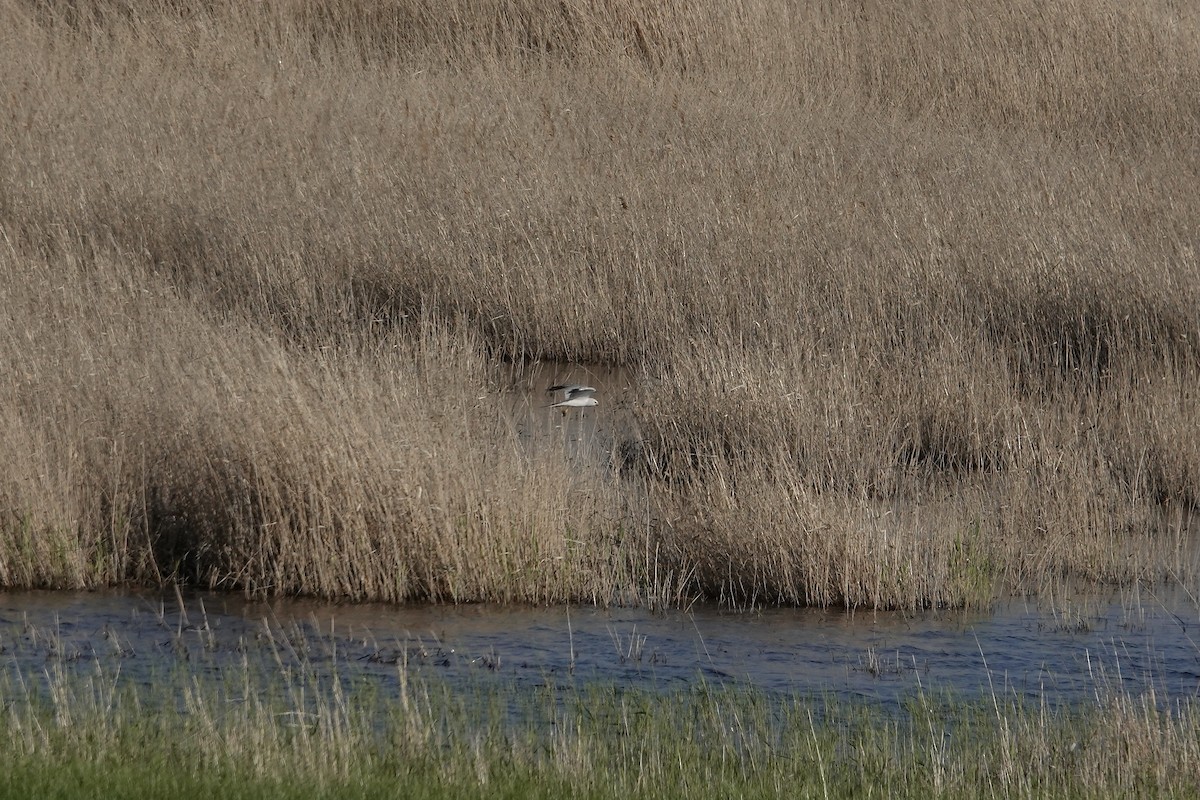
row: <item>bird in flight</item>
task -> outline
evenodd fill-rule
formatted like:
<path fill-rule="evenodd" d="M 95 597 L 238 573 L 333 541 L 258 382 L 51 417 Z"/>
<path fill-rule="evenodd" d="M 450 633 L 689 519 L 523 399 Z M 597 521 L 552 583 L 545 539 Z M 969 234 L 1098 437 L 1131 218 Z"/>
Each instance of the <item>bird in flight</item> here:
<path fill-rule="evenodd" d="M 549 387 L 548 393 L 563 392 L 563 400 L 553 403 L 550 407 L 561 408 L 564 415 L 569 408 L 584 408 L 597 406 L 598 402 L 593 396 L 596 391 L 593 387 L 576 384 L 559 384 Z"/>

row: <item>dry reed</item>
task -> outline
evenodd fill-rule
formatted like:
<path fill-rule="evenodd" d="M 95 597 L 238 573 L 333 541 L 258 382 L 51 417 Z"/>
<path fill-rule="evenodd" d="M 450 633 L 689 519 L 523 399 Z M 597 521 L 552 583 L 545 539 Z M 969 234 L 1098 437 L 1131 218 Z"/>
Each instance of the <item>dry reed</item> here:
<path fill-rule="evenodd" d="M 1189 522 L 1200 496 L 1199 262 L 1200 20 L 1182 3 L 1079 0 L 1051 8 L 1026 0 L 798 8 L 765 0 L 736 4 L 608 2 L 583 8 L 538 2 L 217 4 L 202 11 L 161 4 L 5 2 L 1 8 L 0 307 L 3 311 L 0 437 L 9 459 L 0 476 L 0 584 L 74 585 L 181 578 L 209 585 L 388 599 L 519 600 L 720 597 L 730 600 L 911 606 L 984 602 L 998 589 L 1074 577 L 1117 582 L 1194 575 Z M 640 377 L 633 410 L 639 435 L 619 444 L 619 469 L 581 468 L 560 452 L 527 452 L 496 401 L 508 362 L 541 359 L 632 368 Z"/>

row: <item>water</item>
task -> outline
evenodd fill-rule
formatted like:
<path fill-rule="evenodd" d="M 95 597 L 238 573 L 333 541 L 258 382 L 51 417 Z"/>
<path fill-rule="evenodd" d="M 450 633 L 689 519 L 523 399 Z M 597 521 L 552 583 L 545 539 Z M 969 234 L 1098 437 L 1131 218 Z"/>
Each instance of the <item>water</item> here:
<path fill-rule="evenodd" d="M 517 441 L 531 454 L 548 451 L 560 451 L 567 462 L 575 465 L 597 467 L 604 471 L 620 466 L 639 453 L 643 438 L 633 410 L 637 393 L 635 386 L 647 382 L 633 370 L 619 367 L 586 367 L 559 362 L 546 361 L 510 365 L 500 376 L 499 385 L 505 413 Z M 594 386 L 599 406 L 594 408 L 560 410 L 547 407 L 562 398 L 561 393 L 547 393 L 548 386 L 573 383 Z M 637 491 L 633 486 L 627 485 L 626 490 Z"/>
<path fill-rule="evenodd" d="M 0 665 L 29 674 L 53 664 L 78 672 L 116 663 L 125 677 L 148 681 L 184 663 L 190 669 L 214 673 L 249 659 L 275 670 L 306 664 L 319 671 L 372 680 L 385 690 L 398 684 L 397 665 L 461 685 L 494 680 L 522 686 L 612 684 L 662 692 L 699 685 L 754 686 L 769 693 L 815 695 L 893 706 L 922 689 L 985 697 L 994 692 L 1057 703 L 1087 701 L 1109 690 L 1142 693 L 1152 686 L 1160 703 L 1195 697 L 1200 689 L 1200 613 L 1185 597 L 1159 598 L 1147 593 L 1086 600 L 1069 611 L 1052 613 L 1016 604 L 988 613 L 889 613 L 783 609 L 735 613 L 704 605 L 678 612 L 567 607 L 345 605 L 304 600 L 255 601 L 220 593 L 0 592 Z"/>
<path fill-rule="evenodd" d="M 655 689 L 694 685 L 699 680 L 729 685 L 751 685 L 770 692 L 826 695 L 891 705 L 920 689 L 948 690 L 968 695 L 1003 694 L 1073 703 L 1113 689 L 1140 693 L 1152 687 L 1161 701 L 1191 698 L 1200 690 L 1200 610 L 1185 591 L 1156 592 L 1135 588 L 1117 596 L 1085 591 L 1058 610 L 1010 602 L 987 613 L 931 612 L 921 614 L 780 609 L 738 614 L 700 605 L 685 613 L 649 613 L 641 610 L 521 609 L 488 607 L 391 609 L 366 607 L 334 613 L 331 607 L 314 606 L 306 613 L 314 622 L 335 618 L 338 625 L 375 636 L 452 647 L 456 656 L 437 661 L 449 673 L 477 663 L 521 681 L 602 680 Z M 514 365 L 503 386 L 517 437 L 531 450 L 560 447 L 570 460 L 601 465 L 622 459 L 620 444 L 641 439 L 631 409 L 637 377 L 628 371 L 593 369 L 555 362 Z M 561 415 L 547 407 L 546 386 L 570 381 L 596 386 L 600 408 Z M 281 615 L 295 619 L 295 605 Z"/>

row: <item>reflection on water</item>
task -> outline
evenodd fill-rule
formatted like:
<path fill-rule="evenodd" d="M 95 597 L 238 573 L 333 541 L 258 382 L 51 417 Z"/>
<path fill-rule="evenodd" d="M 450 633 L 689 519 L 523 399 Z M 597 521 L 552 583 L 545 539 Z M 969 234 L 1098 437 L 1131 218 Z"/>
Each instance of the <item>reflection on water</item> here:
<path fill-rule="evenodd" d="M 51 662 L 84 670 L 96 662 L 117 661 L 124 675 L 145 681 L 176 667 L 183 658 L 192 670 L 216 670 L 248 658 L 281 659 L 278 668 L 300 663 L 378 682 L 385 690 L 397 680 L 396 663 L 457 683 L 497 678 L 520 685 L 607 683 L 656 690 L 686 689 L 702 681 L 727 686 L 750 685 L 772 692 L 824 695 L 892 705 L 922 688 L 974 695 L 996 691 L 1055 702 L 1089 699 L 1108 688 L 1137 693 L 1153 685 L 1160 702 L 1195 696 L 1200 688 L 1200 649 L 1197 608 L 1186 601 L 1127 598 L 1089 602 L 1085 610 L 1053 614 L 1013 605 L 993 614 L 840 612 L 809 609 L 774 609 L 745 614 L 698 606 L 687 612 L 653 613 L 638 609 L 344 605 L 307 601 L 254 602 L 232 595 L 193 592 L 182 597 L 119 593 L 15 592 L 0 594 L 0 662 L 25 672 Z"/>

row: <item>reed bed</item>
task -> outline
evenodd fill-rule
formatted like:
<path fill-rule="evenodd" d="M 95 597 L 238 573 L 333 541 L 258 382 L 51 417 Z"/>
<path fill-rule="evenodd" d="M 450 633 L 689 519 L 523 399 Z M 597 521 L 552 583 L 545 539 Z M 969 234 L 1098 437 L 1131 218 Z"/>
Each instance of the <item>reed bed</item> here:
<path fill-rule="evenodd" d="M 1077 0 L 1050 8 L 1024 0 L 799 8 L 764 0 L 736 4 L 607 2 L 585 8 L 537 2 L 226 2 L 198 10 L 163 4 L 6 2 L 1 6 L 0 311 L 0 443 L 0 585 L 54 587 L 177 580 L 256 591 L 383 599 L 686 602 L 691 598 L 904 607 L 985 603 L 999 591 L 1077 579 L 1111 582 L 1196 578 L 1191 522 L 1200 494 L 1199 204 L 1200 22 L 1186 3 Z M 510 365 L 541 360 L 636 373 L 633 432 L 587 466 L 552 448 L 529 452 L 498 401 Z"/>

